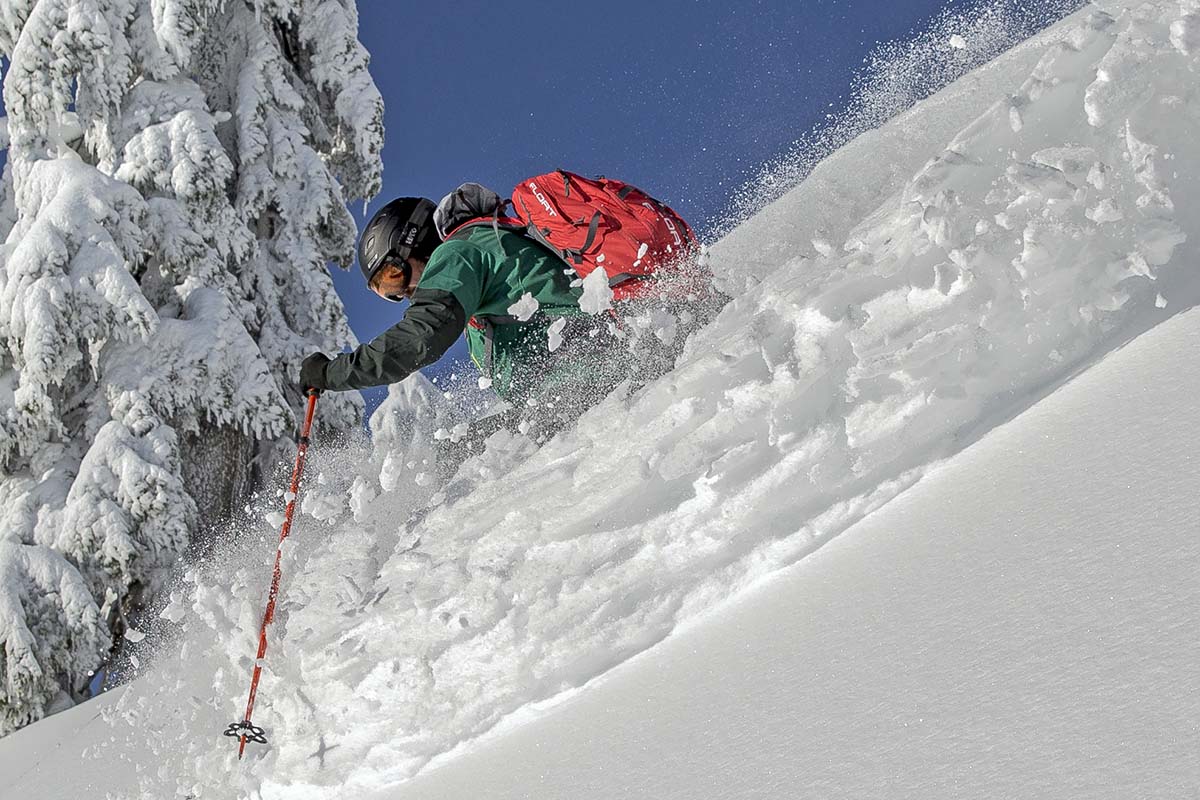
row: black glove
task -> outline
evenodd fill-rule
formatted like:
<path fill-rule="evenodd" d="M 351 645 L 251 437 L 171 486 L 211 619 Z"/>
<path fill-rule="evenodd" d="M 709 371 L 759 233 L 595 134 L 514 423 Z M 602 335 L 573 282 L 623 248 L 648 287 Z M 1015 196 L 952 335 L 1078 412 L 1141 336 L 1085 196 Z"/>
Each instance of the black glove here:
<path fill-rule="evenodd" d="M 318 352 L 306 357 L 301 365 L 299 382 L 302 388 L 306 393 L 310 389 L 327 390 L 326 375 L 326 367 L 332 360 L 322 353 Z"/>

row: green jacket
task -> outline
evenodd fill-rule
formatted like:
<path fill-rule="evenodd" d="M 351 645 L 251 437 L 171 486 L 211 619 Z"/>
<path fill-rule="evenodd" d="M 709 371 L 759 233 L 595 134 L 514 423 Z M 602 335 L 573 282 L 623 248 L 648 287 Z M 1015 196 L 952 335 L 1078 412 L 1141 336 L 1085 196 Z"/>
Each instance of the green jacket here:
<path fill-rule="evenodd" d="M 499 396 L 517 400 L 561 380 L 564 368 L 573 373 L 585 372 L 586 364 L 563 364 L 562 353 L 549 351 L 549 326 L 559 317 L 580 318 L 579 322 L 590 321 L 577 305 L 582 291 L 569 285 L 576 275 L 555 255 L 535 241 L 516 232 L 480 225 L 439 246 L 430 257 L 404 318 L 374 340 L 336 358 L 326 367 L 327 388 L 337 390 L 391 384 L 438 360 L 465 329 L 470 355 Z M 526 323 L 518 323 L 508 310 L 528 292 L 539 303 L 538 312 Z"/>

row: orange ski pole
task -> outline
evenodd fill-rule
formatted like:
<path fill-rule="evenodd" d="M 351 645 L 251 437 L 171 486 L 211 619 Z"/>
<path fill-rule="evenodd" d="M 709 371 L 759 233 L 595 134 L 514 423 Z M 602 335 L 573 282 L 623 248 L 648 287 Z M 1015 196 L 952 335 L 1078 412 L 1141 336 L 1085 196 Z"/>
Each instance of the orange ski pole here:
<path fill-rule="evenodd" d="M 259 634 L 259 641 L 244 719 L 240 722 L 231 723 L 224 732 L 225 736 L 239 738 L 238 756 L 241 760 L 248 740 L 265 745 L 267 741 L 263 728 L 252 725 L 251 719 L 267 646 L 267 628 L 273 619 L 281 576 L 282 543 L 289 535 L 301 480 L 305 464 L 307 451 L 319 390 L 310 389 L 305 417 L 299 439 L 297 453 L 284 520 L 281 530 L 269 595 Z"/>

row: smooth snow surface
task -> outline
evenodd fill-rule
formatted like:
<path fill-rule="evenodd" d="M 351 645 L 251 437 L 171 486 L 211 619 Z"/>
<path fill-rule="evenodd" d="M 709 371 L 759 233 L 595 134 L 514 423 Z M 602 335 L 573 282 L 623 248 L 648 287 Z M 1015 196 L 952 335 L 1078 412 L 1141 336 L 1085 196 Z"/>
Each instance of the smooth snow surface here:
<path fill-rule="evenodd" d="M 945 137 L 923 133 L 923 106 L 897 120 L 912 148 L 890 133 L 890 148 L 875 158 L 841 159 L 826 201 L 843 227 L 817 231 L 803 213 L 815 197 L 804 185 L 763 212 L 792 225 L 748 223 L 712 249 L 712 264 L 738 298 L 689 345 L 675 371 L 632 397 L 616 394 L 581 419 L 578 427 L 537 449 L 523 436 L 499 435 L 448 484 L 440 487 L 393 450 L 381 460 L 359 446 L 316 453 L 302 502 L 304 516 L 284 551 L 285 583 L 254 719 L 274 741 L 239 766 L 219 731 L 241 714 L 275 534 L 262 523 L 229 554 L 190 571 L 141 649 L 154 659 L 87 737 L 92 763 L 136 765 L 102 786 L 120 796 L 386 797 L 451 751 L 642 654 L 629 668 L 674 651 L 652 647 L 749 587 L 770 578 L 909 490 L 932 491 L 970 455 L 946 461 L 1120 345 L 1197 302 L 1200 197 L 1196 73 L 1200 56 L 1189 44 L 1195 4 L 1099 2 L 927 102 L 965 120 Z M 970 593 L 995 578 L 964 554 L 961 583 L 940 587 L 887 575 L 890 592 L 852 582 L 825 586 L 850 613 L 861 602 L 886 596 L 885 616 L 857 618 L 858 633 L 810 627 L 808 644 L 784 668 L 803 705 L 847 696 L 869 710 L 906 691 L 916 703 L 893 722 L 899 744 L 881 754 L 888 762 L 939 763 L 938 739 L 900 738 L 901 722 L 918 729 L 937 711 L 922 673 L 866 659 L 867 642 L 899 648 L 891 630 L 938 616 L 959 637 L 1025 629 L 1023 611 Z M 826 726 L 807 741 L 831 748 L 809 766 L 835 789 L 871 775 L 881 745 Z M 999 541 L 995 558 L 1021 556 L 1029 583 L 1089 560 L 1086 537 L 1071 554 L 1032 540 L 1024 550 Z M 1011 656 L 1004 679 L 1033 685 L 1027 659 L 1060 638 L 1047 626 L 1044 639 L 1017 637 L 946 652 L 961 666 L 991 645 Z M 850 556 L 918 570 L 880 534 L 827 549 L 803 567 Z M 896 185 L 860 179 L 895 152 L 916 164 Z M 928 640 L 900 653 L 922 659 L 932 688 L 943 644 Z M 1023 719 L 987 710 L 1011 741 L 1036 739 Z M 424 387 L 400 387 L 379 423 L 406 412 Z M 1052 682 L 1024 697 L 1040 708 L 1071 700 Z M 1144 493 L 1145 470 L 1127 476 L 1129 497 L 1106 497 L 1134 508 Z M 767 751 L 784 731 L 751 727 L 741 734 Z M 996 781 L 1021 780 L 1027 763 L 1016 759 L 990 773 Z M 1114 638 L 1148 617 L 1105 615 Z M 977 516 L 1000 505 L 974 477 Z M 945 535 L 910 544 L 910 551 L 953 550 Z M 929 526 L 963 518 L 961 502 L 939 509 Z M 1134 675 L 1159 687 L 1178 678 L 1169 670 Z M 436 506 L 411 531 L 402 523 L 428 500 Z M 958 709 L 975 702 L 968 688 L 989 677 L 969 672 Z M 1033 514 L 1013 514 L 1003 527 L 1039 527 Z M 988 727 L 956 729 L 984 749 Z M 1147 598 L 1158 609 L 1158 583 L 1146 577 Z M 818 655 L 844 635 L 855 647 Z M 1186 560 L 1173 550 L 1160 556 L 1173 569 Z M 756 629 L 739 623 L 717 637 Z"/>

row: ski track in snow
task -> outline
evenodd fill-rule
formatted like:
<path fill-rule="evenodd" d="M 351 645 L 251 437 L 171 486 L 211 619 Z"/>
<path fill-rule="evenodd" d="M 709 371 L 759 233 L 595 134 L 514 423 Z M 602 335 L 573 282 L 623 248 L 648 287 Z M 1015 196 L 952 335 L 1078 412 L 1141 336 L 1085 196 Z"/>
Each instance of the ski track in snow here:
<path fill-rule="evenodd" d="M 739 294 L 712 325 L 693 338 L 676 370 L 632 398 L 614 394 L 570 431 L 535 450 L 523 438 L 498 435 L 434 498 L 440 504 L 409 537 L 401 523 L 433 493 L 380 468 L 361 445 L 314 454 L 297 531 L 285 549 L 283 593 L 254 718 L 274 742 L 235 768 L 233 742 L 215 737 L 242 709 L 272 552 L 269 529 L 218 566 L 201 564 L 175 592 L 159 633 L 157 662 L 107 713 L 115 741 L 91 755 L 132 759 L 142 796 L 209 796 L 207 790 L 292 798 L 383 792 L 518 710 L 587 683 L 763 577 L 795 561 L 913 484 L 925 471 L 1128 338 L 1197 302 L 1198 187 L 1196 1 L 1137 4 L 1099 3 L 1058 26 L 1037 66 L 1020 87 L 967 127 L 890 197 L 839 198 L 862 222 L 814 256 L 763 260 L 781 244 L 736 231 L 713 249 L 713 266 Z"/>

